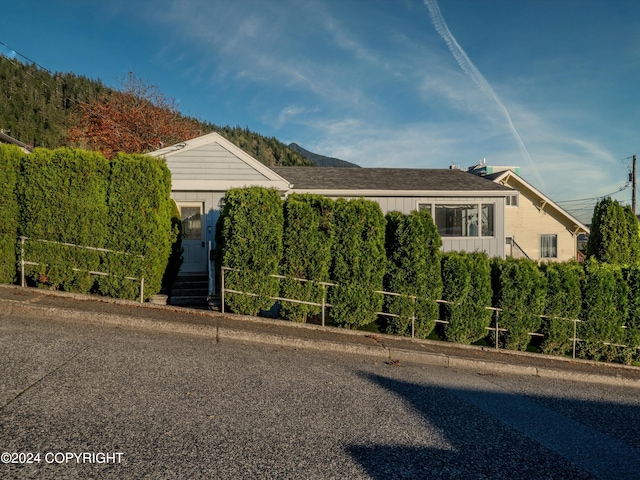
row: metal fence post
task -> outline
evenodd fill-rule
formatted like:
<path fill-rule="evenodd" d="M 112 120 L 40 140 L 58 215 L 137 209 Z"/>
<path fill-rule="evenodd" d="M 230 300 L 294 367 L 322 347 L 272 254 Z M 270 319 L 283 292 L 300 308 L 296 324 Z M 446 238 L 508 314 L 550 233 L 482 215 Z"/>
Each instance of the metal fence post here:
<path fill-rule="evenodd" d="M 21 287 L 25 287 L 25 267 L 24 252 L 24 248 L 25 240 L 28 238 L 24 236 L 20 236 L 21 244 Z"/>
<path fill-rule="evenodd" d="M 415 338 L 415 297 L 412 297 L 412 317 L 411 322 L 412 320 L 411 329 L 411 338 Z"/>
<path fill-rule="evenodd" d="M 577 324 L 578 320 L 576 319 L 573 320 L 574 325 L 573 344 L 573 359 L 577 358 L 576 357 L 576 352 L 577 332 Z"/>
<path fill-rule="evenodd" d="M 496 314 L 496 318 L 495 327 L 496 327 L 495 332 L 495 339 L 496 337 L 495 344 L 495 348 L 498 349 L 499 347 L 499 338 L 498 340 L 499 332 L 499 310 L 495 309 Z"/>
<path fill-rule="evenodd" d="M 224 296 L 225 288 L 225 283 L 224 268 L 225 267 L 221 266 L 221 313 L 224 313 L 225 299 L 225 294 Z"/>
<path fill-rule="evenodd" d="M 140 303 L 144 303 L 144 277 L 141 278 L 140 295 Z"/>
<path fill-rule="evenodd" d="M 322 303 L 322 312 L 321 310 L 322 316 L 322 327 L 325 327 L 325 303 L 326 287 L 323 283 L 322 286 L 323 290 Z"/>

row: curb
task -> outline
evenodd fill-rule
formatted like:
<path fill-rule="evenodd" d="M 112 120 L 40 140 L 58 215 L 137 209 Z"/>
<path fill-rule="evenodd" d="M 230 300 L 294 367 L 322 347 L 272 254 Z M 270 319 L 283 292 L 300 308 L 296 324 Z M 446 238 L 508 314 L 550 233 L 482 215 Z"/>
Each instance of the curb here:
<path fill-rule="evenodd" d="M 507 374 L 565 380 L 570 380 L 611 385 L 640 387 L 640 379 L 625 378 L 614 372 L 609 375 L 578 372 L 568 370 L 530 366 L 492 360 L 474 359 L 443 353 L 423 352 L 385 346 L 381 343 L 372 346 L 316 339 L 306 339 L 212 325 L 167 321 L 109 313 L 90 312 L 69 308 L 45 306 L 11 300 L 0 300 L 0 304 L 7 306 L 0 315 L 0 317 L 15 314 L 50 317 L 58 317 L 79 322 L 145 330 L 192 335 L 212 339 L 217 343 L 227 341 L 235 341 L 257 343 L 268 345 L 367 356 L 386 360 L 473 371 L 496 375 Z M 285 321 L 287 326 L 319 330 L 322 326 L 293 324 Z M 363 332 L 341 331 L 347 337 L 351 335 L 363 335 Z M 250 319 L 254 323 L 264 324 L 274 322 L 261 319 Z M 178 309 L 174 308 L 166 309 L 190 314 L 189 309 Z M 596 362 L 580 361 L 586 364 L 596 364 Z M 377 336 L 382 338 L 387 336 L 381 334 Z M 598 366 L 607 368 L 606 364 Z M 427 340 L 421 342 L 434 343 Z M 512 354 L 520 352 L 507 352 Z"/>

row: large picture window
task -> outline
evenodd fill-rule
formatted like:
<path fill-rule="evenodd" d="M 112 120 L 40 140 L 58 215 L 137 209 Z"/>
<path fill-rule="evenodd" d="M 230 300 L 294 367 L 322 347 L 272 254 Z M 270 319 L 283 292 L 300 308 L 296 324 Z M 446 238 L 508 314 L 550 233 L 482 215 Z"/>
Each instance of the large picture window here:
<path fill-rule="evenodd" d="M 557 258 L 557 234 L 542 234 L 541 237 L 540 258 Z"/>
<path fill-rule="evenodd" d="M 462 237 L 495 236 L 495 204 L 439 204 L 421 203 L 417 205 L 419 210 L 426 210 L 431 213 L 439 233 L 441 237 Z"/>

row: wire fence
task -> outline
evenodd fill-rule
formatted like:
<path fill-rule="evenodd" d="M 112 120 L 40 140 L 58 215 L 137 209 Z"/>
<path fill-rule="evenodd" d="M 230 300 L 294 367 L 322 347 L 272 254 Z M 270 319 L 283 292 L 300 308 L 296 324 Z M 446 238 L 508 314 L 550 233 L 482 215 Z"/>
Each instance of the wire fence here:
<path fill-rule="evenodd" d="M 123 252 L 96 247 L 84 246 L 68 243 L 37 239 L 30 239 L 25 236 L 20 236 L 21 248 L 20 256 L 21 286 L 26 287 L 25 268 L 26 265 L 37 266 L 41 266 L 45 264 L 25 260 L 25 243 L 28 239 L 33 242 L 52 244 L 81 249 L 106 253 L 110 253 L 129 256 L 133 256 L 144 260 L 144 255 L 135 255 L 127 252 Z M 140 281 L 140 303 L 144 302 L 144 275 L 141 274 L 139 277 L 124 276 L 125 280 Z M 78 272 L 85 272 L 91 275 L 104 276 L 112 276 L 112 274 L 107 272 L 95 271 L 72 267 L 72 270 Z"/>
<path fill-rule="evenodd" d="M 273 274 L 268 277 L 280 279 L 289 279 L 317 284 L 322 286 L 322 297 L 321 302 L 313 302 L 276 296 L 267 297 L 274 301 L 284 301 L 321 307 L 321 326 L 325 326 L 326 309 L 334 306 L 327 302 L 327 287 L 334 287 L 339 285 L 331 282 L 321 282 L 300 278 Z M 486 306 L 484 308 L 492 311 L 492 326 L 486 327 L 486 330 L 495 332 L 495 348 L 499 350 L 499 332 L 509 332 L 507 328 L 500 328 L 500 313 L 504 310 L 498 307 Z M 583 340 L 577 337 L 577 324 L 584 322 L 579 319 L 542 315 L 536 315 L 544 320 L 558 320 L 569 321 L 573 323 L 573 335 L 570 339 L 572 347 L 572 358 L 576 359 L 577 344 Z M 259 296 L 258 294 L 230 289 L 225 287 L 225 271 L 240 271 L 240 270 L 228 267 L 221 267 L 221 312 L 224 313 L 225 293 L 229 293 L 253 296 Z M 427 299 L 442 304 L 456 304 L 452 302 L 439 299 L 435 300 L 417 296 L 379 290 L 374 292 L 383 295 L 396 296 L 413 299 L 414 304 L 416 299 Z M 414 310 L 411 317 L 411 338 L 415 338 L 415 328 L 416 316 Z M 388 312 L 375 312 L 376 315 L 392 317 L 401 317 L 399 315 Z M 530 337 L 545 337 L 544 333 L 536 332 L 527 332 Z M 628 348 L 627 345 L 603 342 L 603 344 L 617 347 Z M 448 324 L 447 320 L 436 319 L 435 323 Z"/>

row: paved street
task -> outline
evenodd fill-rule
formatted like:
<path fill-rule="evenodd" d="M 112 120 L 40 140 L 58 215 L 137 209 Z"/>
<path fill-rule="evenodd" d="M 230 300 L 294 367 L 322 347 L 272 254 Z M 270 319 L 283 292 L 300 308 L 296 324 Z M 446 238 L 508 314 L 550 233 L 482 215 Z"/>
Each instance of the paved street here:
<path fill-rule="evenodd" d="M 638 478 L 640 467 L 640 390 L 636 388 L 519 376 L 480 374 L 467 370 L 408 364 L 392 365 L 379 358 L 234 342 L 217 342 L 211 338 L 13 315 L 0 318 L 0 452 L 11 453 L 0 464 L 0 478 L 462 478 L 551 478 L 555 479 Z M 29 452 L 33 463 L 23 465 Z"/>

